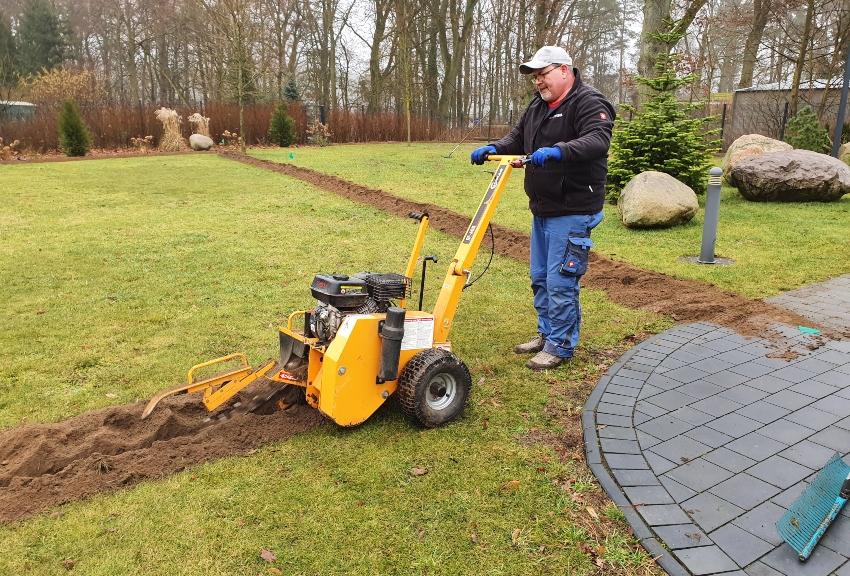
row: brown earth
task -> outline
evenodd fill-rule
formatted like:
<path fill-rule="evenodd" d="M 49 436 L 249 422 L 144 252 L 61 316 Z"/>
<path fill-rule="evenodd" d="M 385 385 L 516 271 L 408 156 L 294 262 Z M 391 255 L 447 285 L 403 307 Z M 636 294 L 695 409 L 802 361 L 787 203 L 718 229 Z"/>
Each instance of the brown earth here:
<path fill-rule="evenodd" d="M 56 505 L 88 497 L 97 493 L 130 486 L 143 480 L 163 477 L 200 463 L 228 456 L 247 453 L 267 443 L 284 440 L 319 425 L 323 420 L 319 412 L 305 405 L 296 405 L 287 410 L 265 415 L 232 412 L 229 419 L 210 418 L 196 395 L 171 398 L 164 402 L 145 420 L 140 419 L 143 403 L 106 408 L 54 424 L 28 425 L 0 432 L 0 522 L 10 522 L 30 516 Z"/>
<path fill-rule="evenodd" d="M 268 415 L 230 413 L 230 419 L 210 419 L 195 395 L 166 399 L 147 420 L 140 420 L 142 403 L 111 407 L 54 424 L 28 425 L 0 432 L 0 522 L 17 521 L 57 505 L 103 492 L 130 486 L 142 480 L 163 477 L 205 461 L 248 452 L 270 442 L 281 441 L 322 424 L 320 412 L 302 405 Z M 585 281 L 589 286 L 605 290 L 612 300 L 623 305 L 662 313 L 680 321 L 709 321 L 730 326 L 740 331 L 764 336 L 766 328 L 776 320 L 794 325 L 811 323 L 779 308 L 727 292 L 705 284 L 676 279 L 596 255 Z M 413 202 L 304 168 L 269 162 L 226 152 L 228 158 L 293 176 L 321 188 L 403 217 L 413 210 L 428 210 L 432 226 L 446 233 L 462 237 L 470 219 L 438 206 Z M 551 439 L 565 459 L 583 459 L 577 409 L 592 387 L 592 381 L 552 386 L 560 400 L 550 410 L 558 412 L 567 429 L 563 438 Z M 530 242 L 526 234 L 494 225 L 497 253 L 527 262 Z M 584 503 L 601 507 L 604 499 L 597 500 Z M 612 359 L 599 359 L 602 370 Z"/>

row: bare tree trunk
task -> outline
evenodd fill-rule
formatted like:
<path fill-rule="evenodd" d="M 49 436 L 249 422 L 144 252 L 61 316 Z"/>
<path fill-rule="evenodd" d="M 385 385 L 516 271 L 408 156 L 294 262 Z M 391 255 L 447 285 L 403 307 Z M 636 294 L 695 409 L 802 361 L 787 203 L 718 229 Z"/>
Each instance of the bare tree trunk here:
<path fill-rule="evenodd" d="M 791 88 L 789 112 L 790 116 L 795 116 L 798 110 L 799 98 L 799 89 L 803 67 L 806 61 L 807 51 L 811 39 L 812 29 L 812 25 L 815 9 L 815 0 L 807 0 L 807 9 L 803 34 L 801 39 L 798 58 L 796 59 Z"/>
<path fill-rule="evenodd" d="M 746 88 L 752 86 L 754 69 L 757 62 L 758 51 L 766 25 L 768 21 L 771 9 L 771 4 L 770 0 L 753 0 L 753 23 L 747 36 L 745 44 L 742 63 L 741 76 L 738 85 L 739 88 Z"/>

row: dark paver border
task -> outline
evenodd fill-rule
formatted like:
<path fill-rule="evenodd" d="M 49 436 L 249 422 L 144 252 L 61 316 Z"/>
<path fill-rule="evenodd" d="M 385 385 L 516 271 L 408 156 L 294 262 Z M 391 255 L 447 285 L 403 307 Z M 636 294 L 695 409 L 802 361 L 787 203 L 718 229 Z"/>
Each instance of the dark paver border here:
<path fill-rule="evenodd" d="M 610 381 L 619 371 L 638 351 L 651 346 L 664 338 L 665 332 L 653 336 L 631 348 L 618 359 L 600 379 L 583 407 L 582 422 L 587 462 L 603 489 L 624 515 L 640 543 L 661 567 L 672 576 L 691 576 L 690 572 L 660 543 L 647 523 L 634 507 L 602 461 L 600 443 L 595 418 L 596 409 Z"/>

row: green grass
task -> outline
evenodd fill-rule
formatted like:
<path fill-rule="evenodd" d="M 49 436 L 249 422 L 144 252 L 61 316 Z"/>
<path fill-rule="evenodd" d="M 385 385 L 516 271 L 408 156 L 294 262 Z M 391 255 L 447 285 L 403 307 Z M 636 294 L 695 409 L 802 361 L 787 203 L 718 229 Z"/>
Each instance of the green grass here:
<path fill-rule="evenodd" d="M 597 354 L 632 334 L 660 330 L 670 324 L 657 316 L 616 306 L 599 291 L 583 290 L 585 325 L 578 361 L 547 376 L 529 373 L 508 350 L 535 329 L 525 264 L 496 257 L 487 275 L 463 296 L 452 336 L 455 351 L 469 364 L 475 385 L 466 417 L 448 427 L 424 432 L 405 421 L 392 401 L 362 426 L 348 430 L 328 425 L 284 443 L 268 445 L 251 455 L 212 462 L 164 479 L 64 506 L 57 511 L 0 528 L 0 574 L 66 574 L 65 559 L 75 561 L 74 575 L 269 574 L 272 567 L 286 574 L 588 574 L 597 570 L 586 549 L 603 550 L 607 573 L 636 573 L 651 563 L 610 508 L 598 512 L 612 522 L 606 535 L 593 535 L 581 497 L 600 494 L 587 469 L 578 462 L 562 461 L 550 445 L 529 440 L 535 430 L 556 436 L 564 426 L 544 411 L 552 403 L 576 413 L 584 399 L 563 394 L 600 375 Z M 211 156 L 195 155 L 7 166 L 0 173 L 0 270 L 4 320 L 0 325 L 0 428 L 63 419 L 103 406 L 134 401 L 179 381 L 190 364 L 234 350 L 246 351 L 255 362 L 276 353 L 276 326 L 292 310 L 311 306 L 308 283 L 316 271 L 401 270 L 416 231 L 414 224 L 318 191 L 295 180 Z M 458 240 L 430 231 L 425 252 L 441 256 L 428 285 L 431 303 Z M 261 548 L 273 549 L 279 559 L 270 565 L 258 558 Z M 416 465 L 429 469 L 426 475 L 413 478 L 408 471 Z M 334 147 L 338 160 L 354 147 Z M 511 480 L 520 481 L 515 491 L 501 489 Z"/>
<path fill-rule="evenodd" d="M 716 255 L 735 260 L 734 266 L 704 266 L 681 262 L 679 257 L 699 255 L 703 220 L 702 210 L 689 224 L 666 230 L 629 230 L 621 224 L 614 206 L 606 206 L 606 219 L 593 233 L 597 250 L 613 258 L 681 278 L 703 281 L 752 298 L 760 298 L 850 272 L 850 243 L 847 232 L 850 221 L 850 195 L 835 203 L 752 203 L 742 199 L 734 188 L 723 187 Z M 438 204 L 464 214 L 473 214 L 490 177 L 485 171 L 493 166 L 471 166 L 468 157 L 475 145 L 462 145 L 450 159 L 443 158 L 454 148 L 453 144 L 413 144 L 394 143 L 301 148 L 296 150 L 254 149 L 250 153 L 258 157 L 313 168 L 403 197 Z M 496 222 L 521 231 L 530 230 L 530 216 L 519 173 L 512 180 L 495 217 Z M 295 160 L 287 158 L 294 151 Z"/>

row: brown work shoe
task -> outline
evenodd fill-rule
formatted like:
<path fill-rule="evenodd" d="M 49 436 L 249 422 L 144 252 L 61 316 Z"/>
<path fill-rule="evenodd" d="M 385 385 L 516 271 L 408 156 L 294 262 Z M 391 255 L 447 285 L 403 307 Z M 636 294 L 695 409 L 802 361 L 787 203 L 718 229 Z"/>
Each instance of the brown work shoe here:
<path fill-rule="evenodd" d="M 544 346 L 545 338 L 539 333 L 535 338 L 525 343 L 517 345 L 513 349 L 516 354 L 527 354 L 540 352 Z"/>
<path fill-rule="evenodd" d="M 527 367 L 533 370 L 538 371 L 556 368 L 568 359 L 559 357 L 557 356 L 541 350 L 532 358 L 526 363 Z"/>

